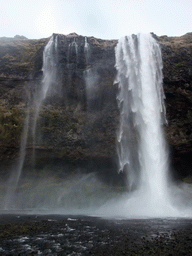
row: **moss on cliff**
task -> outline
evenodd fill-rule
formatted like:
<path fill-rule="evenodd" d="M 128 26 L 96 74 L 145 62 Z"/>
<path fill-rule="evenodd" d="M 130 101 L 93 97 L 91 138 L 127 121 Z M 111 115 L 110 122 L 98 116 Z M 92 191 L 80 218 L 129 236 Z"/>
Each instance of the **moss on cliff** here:
<path fill-rule="evenodd" d="M 23 120 L 20 111 L 15 107 L 10 108 L 6 108 L 5 106 L 0 105 L 0 146 L 18 147 L 20 142 L 21 135 L 23 124 Z"/>
<path fill-rule="evenodd" d="M 0 76 L 2 77 L 17 78 L 29 78 L 30 75 L 34 73 L 36 62 L 36 58 L 37 52 L 41 52 L 42 53 L 45 43 L 46 39 L 36 40 L 32 40 L 16 38 L 8 38 L 2 37 L 4 38 L 0 38 Z"/>

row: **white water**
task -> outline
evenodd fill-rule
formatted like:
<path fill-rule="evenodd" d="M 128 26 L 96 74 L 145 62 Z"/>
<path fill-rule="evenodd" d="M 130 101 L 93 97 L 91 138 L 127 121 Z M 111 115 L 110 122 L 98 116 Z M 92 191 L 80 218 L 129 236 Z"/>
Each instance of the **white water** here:
<path fill-rule="evenodd" d="M 51 87 L 57 80 L 57 64 L 58 54 L 57 50 L 58 42 L 58 35 L 54 36 L 55 35 L 52 35 L 43 52 L 43 65 L 42 69 L 43 73 L 43 79 L 41 85 L 41 87 L 36 91 L 33 104 L 34 106 L 34 116 L 32 122 L 32 131 L 33 147 L 33 151 L 32 160 L 34 167 L 35 165 L 35 156 L 36 138 L 36 134 L 37 124 L 41 107 Z"/>
<path fill-rule="evenodd" d="M 47 93 L 51 85 L 56 79 L 56 74 L 57 52 L 57 42 L 58 38 L 53 36 L 52 36 L 49 41 L 44 50 L 43 55 L 43 74 L 44 74 L 42 83 L 40 89 L 36 91 L 33 104 L 34 106 L 34 115 L 32 121 L 32 127 L 33 149 L 32 162 L 35 163 L 35 151 L 36 135 L 36 131 L 37 121 L 39 116 L 40 108 L 43 102 L 47 95 Z M 16 198 L 16 192 L 18 185 L 22 172 L 26 154 L 26 148 L 29 134 L 30 112 L 28 107 L 24 123 L 24 127 L 21 139 L 19 157 L 18 162 L 14 168 L 14 170 L 11 174 L 10 178 L 8 182 L 8 186 L 4 200 L 4 209 L 8 209 L 13 208 L 14 202 Z"/>
<path fill-rule="evenodd" d="M 36 131 L 37 121 L 38 119 L 41 106 L 46 97 L 49 90 L 52 84 L 54 84 L 57 79 L 57 61 L 58 55 L 57 51 L 58 39 L 58 35 L 55 37 L 53 34 L 46 46 L 43 53 L 43 69 L 42 67 L 43 74 L 43 78 L 40 90 L 37 90 L 36 94 L 34 98 L 34 117 L 32 127 L 33 144 L 35 145 Z"/>
<path fill-rule="evenodd" d="M 75 59 L 76 57 L 75 64 L 77 69 L 78 57 L 78 45 L 76 41 L 76 40 L 75 36 L 73 42 L 69 44 L 68 49 L 68 63 L 69 61 L 70 55 L 72 55 L 75 49 Z"/>
<path fill-rule="evenodd" d="M 74 36 L 74 40 L 70 45 L 70 46 L 75 47 L 76 57 L 78 60 L 78 43 L 77 45 L 76 40 Z"/>
<path fill-rule="evenodd" d="M 171 216 L 177 214 L 177 211 L 171 206 L 168 193 L 168 186 L 167 182 L 168 178 L 168 155 L 162 129 L 165 115 L 164 98 L 162 83 L 162 61 L 160 47 L 154 38 L 149 34 L 139 34 L 121 38 L 118 43 L 116 49 L 116 61 L 117 77 L 116 82 L 118 83 L 119 93 L 117 98 L 120 111 L 120 126 L 118 134 L 118 142 L 119 170 L 127 172 L 128 185 L 129 191 L 135 191 L 129 194 L 129 198 L 125 199 L 118 203 L 121 207 L 120 214 L 139 216 Z"/>
<path fill-rule="evenodd" d="M 90 47 L 86 36 L 85 38 L 84 51 L 86 63 L 86 65 L 88 65 L 90 52 Z"/>

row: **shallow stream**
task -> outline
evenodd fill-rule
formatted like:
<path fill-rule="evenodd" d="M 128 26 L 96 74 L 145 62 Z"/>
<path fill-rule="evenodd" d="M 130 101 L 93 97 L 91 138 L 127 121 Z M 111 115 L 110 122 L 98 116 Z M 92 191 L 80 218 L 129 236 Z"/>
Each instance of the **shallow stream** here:
<path fill-rule="evenodd" d="M 4 214 L 0 216 L 0 255 L 149 255 L 191 255 L 192 251 L 192 219 L 171 218 L 163 219 L 106 219 L 98 217 L 80 216 L 44 215 L 36 215 Z"/>

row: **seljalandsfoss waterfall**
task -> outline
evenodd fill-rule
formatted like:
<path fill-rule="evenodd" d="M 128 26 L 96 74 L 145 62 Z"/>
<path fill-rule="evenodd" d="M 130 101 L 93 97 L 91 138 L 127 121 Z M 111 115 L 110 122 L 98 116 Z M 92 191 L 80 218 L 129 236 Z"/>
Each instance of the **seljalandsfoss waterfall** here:
<path fill-rule="evenodd" d="M 142 34 L 126 36 L 120 39 L 107 42 L 103 40 L 79 36 L 74 33 L 67 36 L 54 34 L 47 40 L 46 45 L 41 51 L 42 67 L 33 83 L 29 84 L 27 103 L 22 105 L 24 123 L 19 152 L 16 161 L 12 161 L 10 174 L 7 178 L 7 187 L 3 189 L 1 197 L 3 202 L 2 211 L 11 212 L 44 213 L 78 214 L 113 217 L 132 218 L 176 217 L 190 216 L 191 209 L 187 192 L 192 190 L 189 186 L 186 191 L 182 184 L 177 184 L 171 176 L 171 168 L 168 148 L 164 134 L 164 129 L 167 124 L 163 85 L 163 65 L 161 49 L 160 45 L 153 34 Z M 187 211 L 183 208 L 187 205 Z"/>
<path fill-rule="evenodd" d="M 127 37 L 120 39 L 116 49 L 116 55 L 117 81 L 119 85 L 119 94 L 117 98 L 121 114 L 120 127 L 118 137 L 118 149 L 120 166 L 120 170 L 125 170 L 128 174 L 128 184 L 130 190 L 134 187 L 139 190 L 138 194 L 134 200 L 139 201 L 135 210 L 136 202 L 132 207 L 136 212 L 140 210 L 140 214 L 163 214 L 167 215 L 172 214 L 170 211 L 167 191 L 168 171 L 168 153 L 162 129 L 162 124 L 166 122 L 165 117 L 164 94 L 162 86 L 162 60 L 159 46 L 153 37 L 149 34 L 138 34 L 140 35 Z"/>
<path fill-rule="evenodd" d="M 124 198 L 121 205 L 118 205 L 119 212 L 132 217 L 137 216 L 173 216 L 178 213 L 170 204 L 170 200 L 168 192 L 168 176 L 169 168 L 168 155 L 169 155 L 163 133 L 163 126 L 166 122 L 164 99 L 164 94 L 162 84 L 162 67 L 163 69 L 160 47 L 154 38 L 149 34 L 140 34 L 123 37 L 119 41 L 116 48 L 116 61 L 117 77 L 115 82 L 118 83 L 118 93 L 117 97 L 120 114 L 120 125 L 117 137 L 117 147 L 119 159 L 119 172 L 127 172 L 127 187 L 130 192 L 128 198 Z"/>

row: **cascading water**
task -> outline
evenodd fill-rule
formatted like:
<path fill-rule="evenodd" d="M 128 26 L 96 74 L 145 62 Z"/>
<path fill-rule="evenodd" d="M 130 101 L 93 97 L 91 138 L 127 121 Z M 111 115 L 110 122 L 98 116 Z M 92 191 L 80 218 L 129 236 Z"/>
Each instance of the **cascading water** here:
<path fill-rule="evenodd" d="M 161 54 L 159 46 L 150 34 L 141 34 L 137 36 L 131 36 L 120 39 L 116 49 L 116 68 L 118 72 L 117 76 L 117 80 L 119 87 L 118 101 L 120 110 L 120 127 L 118 136 L 119 150 L 119 161 L 121 170 L 126 169 L 128 173 L 131 172 L 133 176 L 136 168 L 137 169 L 136 176 L 140 176 L 141 185 L 145 184 L 153 193 L 158 194 L 164 193 L 166 181 L 167 169 L 167 154 L 161 126 L 162 122 L 162 115 L 165 111 L 164 102 L 164 95 L 162 85 L 162 65 Z M 132 177 L 131 183 L 133 183 L 136 177 Z"/>
<path fill-rule="evenodd" d="M 32 162 L 35 163 L 35 152 L 36 134 L 36 130 L 37 122 L 41 105 L 42 105 L 43 101 L 46 97 L 51 84 L 55 83 L 56 79 L 56 75 L 57 69 L 56 70 L 57 56 L 57 51 L 58 37 L 53 35 L 50 39 L 44 50 L 43 55 L 43 73 L 44 75 L 40 90 L 36 91 L 33 104 L 34 104 L 34 115 L 32 121 L 32 127 L 33 149 Z M 28 142 L 29 132 L 30 114 L 29 107 L 27 110 L 24 126 L 23 132 L 21 140 L 20 150 L 18 162 L 13 173 L 12 173 L 10 178 L 8 182 L 8 188 L 5 197 L 4 210 L 14 208 L 14 203 L 16 195 L 16 192 L 22 171 L 25 159 L 27 142 Z"/>
<path fill-rule="evenodd" d="M 133 193 L 128 193 L 116 207 L 122 210 L 113 209 L 113 214 L 132 216 L 173 216 L 177 214 L 170 203 L 168 193 L 168 153 L 166 149 L 166 144 L 163 135 L 162 126 L 163 122 L 166 122 L 165 117 L 164 94 L 162 84 L 162 61 L 160 48 L 158 44 L 151 34 L 139 34 L 124 37 L 120 39 L 116 47 L 115 56 L 116 54 L 116 61 L 117 77 L 115 83 L 118 83 L 118 94 L 117 99 L 120 112 L 120 126 L 117 139 L 117 145 L 119 160 L 119 171 L 125 171 L 127 174 L 128 189 Z"/>
<path fill-rule="evenodd" d="M 77 45 L 76 40 L 74 36 L 74 40 L 71 44 L 72 47 L 75 47 L 76 57 L 78 60 L 78 43 Z"/>
<path fill-rule="evenodd" d="M 70 61 L 75 62 L 75 67 L 77 70 L 78 56 L 78 45 L 76 41 L 75 36 L 73 42 L 69 44 L 68 49 L 68 63 L 72 62 Z"/>
<path fill-rule="evenodd" d="M 85 38 L 84 51 L 86 63 L 87 66 L 88 64 L 89 60 L 89 56 L 90 52 L 89 54 L 90 48 L 88 41 L 86 36 Z"/>
<path fill-rule="evenodd" d="M 36 140 L 36 131 L 37 121 L 39 116 L 40 108 L 47 95 L 48 92 L 52 84 L 54 84 L 57 80 L 57 62 L 58 54 L 57 50 L 58 42 L 58 35 L 53 34 L 46 46 L 43 53 L 43 69 L 42 67 L 43 74 L 43 78 L 40 90 L 37 90 L 36 94 L 34 98 L 34 115 L 32 127 L 33 147 L 33 162 L 35 162 L 35 156 L 34 156 Z"/>
<path fill-rule="evenodd" d="M 10 178 L 8 182 L 8 189 L 7 189 L 4 201 L 4 210 L 6 210 L 12 208 L 13 208 L 13 203 L 15 199 L 15 194 L 18 184 L 22 171 L 24 163 L 26 152 L 26 148 L 28 136 L 29 128 L 29 109 L 27 109 L 23 132 L 20 145 L 20 149 L 18 162 L 16 165 L 15 169 Z"/>
<path fill-rule="evenodd" d="M 88 108 L 89 112 L 93 107 L 94 109 L 96 104 L 94 104 L 95 99 L 97 96 L 98 87 L 97 84 L 99 77 L 94 71 L 92 68 L 90 68 L 84 71 L 84 75 L 86 90 L 87 110 Z M 98 104 L 98 102 L 96 103 Z M 96 106 L 98 107 L 98 105 Z"/>
<path fill-rule="evenodd" d="M 95 73 L 93 68 L 87 68 L 84 72 L 84 77 L 86 89 L 86 93 L 87 107 L 88 110 L 91 110 L 94 104 L 95 103 L 93 103 L 96 97 L 97 97 L 97 93 L 98 89 L 97 84 L 99 78 L 97 73 L 96 72 Z M 87 67 L 89 64 L 90 50 L 90 46 L 88 42 L 87 37 L 85 37 L 84 47 L 84 51 L 86 63 Z"/>

